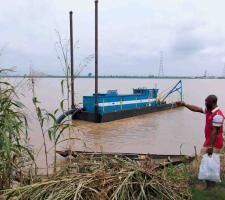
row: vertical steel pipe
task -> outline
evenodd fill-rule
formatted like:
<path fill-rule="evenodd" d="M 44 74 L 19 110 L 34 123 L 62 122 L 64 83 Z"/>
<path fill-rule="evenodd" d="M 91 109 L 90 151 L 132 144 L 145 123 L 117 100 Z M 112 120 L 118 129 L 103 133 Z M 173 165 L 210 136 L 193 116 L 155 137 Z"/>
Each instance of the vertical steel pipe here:
<path fill-rule="evenodd" d="M 95 112 L 97 118 L 98 108 L 98 0 L 95 0 Z"/>
<path fill-rule="evenodd" d="M 74 50 L 73 41 L 73 12 L 71 11 L 69 12 L 70 22 L 70 61 L 71 59 L 70 63 L 71 79 L 71 108 L 75 108 L 74 97 L 74 63 L 73 48 Z"/>

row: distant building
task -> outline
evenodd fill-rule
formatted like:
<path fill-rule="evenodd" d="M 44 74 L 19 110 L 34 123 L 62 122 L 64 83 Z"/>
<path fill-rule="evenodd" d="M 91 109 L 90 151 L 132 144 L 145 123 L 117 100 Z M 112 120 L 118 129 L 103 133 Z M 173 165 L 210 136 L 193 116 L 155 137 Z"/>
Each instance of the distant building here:
<path fill-rule="evenodd" d="M 225 78 L 225 64 L 224 66 L 222 76 L 223 77 Z"/>
<path fill-rule="evenodd" d="M 88 77 L 92 77 L 92 73 L 88 73 Z"/>
<path fill-rule="evenodd" d="M 35 70 L 32 68 L 30 68 L 29 76 L 48 76 L 48 74 Z"/>
<path fill-rule="evenodd" d="M 207 76 L 207 70 L 205 70 L 204 73 L 203 77 L 206 78 Z"/>

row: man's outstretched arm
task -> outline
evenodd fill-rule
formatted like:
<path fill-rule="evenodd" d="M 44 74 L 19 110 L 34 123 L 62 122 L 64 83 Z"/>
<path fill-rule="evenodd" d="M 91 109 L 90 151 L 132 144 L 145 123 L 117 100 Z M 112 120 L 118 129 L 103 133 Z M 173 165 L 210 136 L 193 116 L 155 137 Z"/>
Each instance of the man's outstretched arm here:
<path fill-rule="evenodd" d="M 182 101 L 179 101 L 175 103 L 179 106 L 184 106 L 190 110 L 194 112 L 204 113 L 203 109 L 199 107 L 194 105 L 186 104 L 186 103 Z"/>

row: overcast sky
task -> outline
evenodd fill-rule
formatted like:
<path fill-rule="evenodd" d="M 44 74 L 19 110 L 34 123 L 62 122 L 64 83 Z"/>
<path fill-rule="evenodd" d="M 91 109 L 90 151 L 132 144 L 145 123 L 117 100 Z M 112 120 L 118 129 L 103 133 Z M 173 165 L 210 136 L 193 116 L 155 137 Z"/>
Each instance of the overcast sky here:
<path fill-rule="evenodd" d="M 222 75 L 225 61 L 225 0 L 189 0 L 99 0 L 99 68 L 100 74 L 143 75 L 158 74 L 160 51 L 163 51 L 164 57 L 164 73 L 167 75 L 202 75 L 206 69 L 209 74 Z M 62 38 L 69 39 L 69 18 L 68 13 L 71 9 L 74 13 L 74 36 L 78 42 L 75 52 L 76 56 L 75 65 L 78 68 L 79 63 L 86 63 L 85 58 L 90 55 L 94 54 L 94 0 L 0 0 L 0 48 L 2 48 L 0 59 L 0 66 L 16 66 L 18 73 L 23 74 L 29 72 L 29 66 L 32 66 L 35 70 L 50 74 L 62 74 L 63 72 L 56 53 L 55 48 L 57 40 L 56 30 L 60 32 Z M 93 59 L 85 68 L 82 73 L 86 74 L 90 72 L 94 73 L 94 63 Z"/>

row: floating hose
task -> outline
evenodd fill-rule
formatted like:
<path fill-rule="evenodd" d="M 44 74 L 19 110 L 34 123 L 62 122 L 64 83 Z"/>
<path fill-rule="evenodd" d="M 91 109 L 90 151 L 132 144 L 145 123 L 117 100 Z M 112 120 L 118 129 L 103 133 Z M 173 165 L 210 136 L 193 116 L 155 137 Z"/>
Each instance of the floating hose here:
<path fill-rule="evenodd" d="M 74 115 L 82 110 L 79 108 L 75 108 L 70 110 L 69 110 L 65 112 L 57 118 L 56 122 L 59 124 L 68 116 L 70 115 Z"/>

